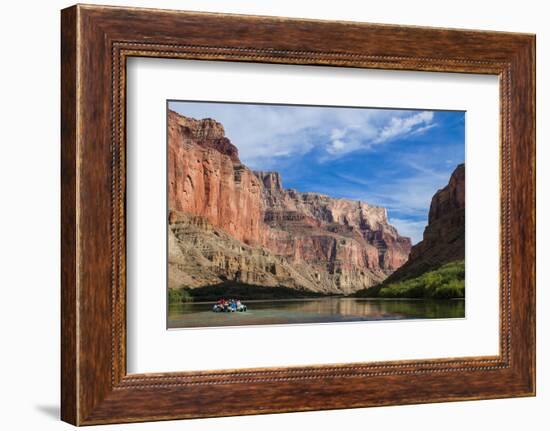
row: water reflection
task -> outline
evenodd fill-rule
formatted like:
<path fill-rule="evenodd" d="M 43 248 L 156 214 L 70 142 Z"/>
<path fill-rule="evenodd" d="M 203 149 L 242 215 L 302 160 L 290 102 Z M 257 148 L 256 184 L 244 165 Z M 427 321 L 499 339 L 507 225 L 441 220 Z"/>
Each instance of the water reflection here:
<path fill-rule="evenodd" d="M 464 317 L 465 305 L 463 300 L 408 300 L 341 298 L 322 298 L 324 299 L 253 301 L 245 301 L 248 307 L 248 311 L 243 313 L 215 313 L 211 311 L 213 303 L 188 303 L 173 305 L 168 309 L 168 327 L 173 328 L 280 324 L 313 323 L 402 319 L 457 318 Z"/>

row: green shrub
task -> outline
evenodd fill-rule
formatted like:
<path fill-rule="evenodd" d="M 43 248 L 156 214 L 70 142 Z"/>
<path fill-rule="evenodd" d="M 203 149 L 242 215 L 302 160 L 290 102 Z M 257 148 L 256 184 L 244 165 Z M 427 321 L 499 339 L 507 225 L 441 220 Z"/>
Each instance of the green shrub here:
<path fill-rule="evenodd" d="M 446 264 L 436 269 L 423 274 L 417 277 L 392 283 L 375 288 L 367 290 L 365 296 L 371 296 L 387 298 L 422 298 L 441 299 L 464 298 L 465 292 L 465 270 L 464 261 L 459 261 Z"/>
<path fill-rule="evenodd" d="M 182 303 L 189 302 L 193 301 L 193 298 L 185 287 L 181 287 L 179 288 L 174 288 L 168 289 L 168 300 L 169 304 L 177 304 Z"/>

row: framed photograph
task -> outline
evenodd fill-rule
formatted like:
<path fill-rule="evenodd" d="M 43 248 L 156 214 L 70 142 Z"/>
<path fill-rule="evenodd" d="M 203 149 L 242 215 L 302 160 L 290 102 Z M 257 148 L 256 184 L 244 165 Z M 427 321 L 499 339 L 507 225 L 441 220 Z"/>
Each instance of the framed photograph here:
<path fill-rule="evenodd" d="M 62 420 L 83 425 L 528 396 L 535 395 L 535 35 L 81 5 L 62 10 L 62 239 Z"/>

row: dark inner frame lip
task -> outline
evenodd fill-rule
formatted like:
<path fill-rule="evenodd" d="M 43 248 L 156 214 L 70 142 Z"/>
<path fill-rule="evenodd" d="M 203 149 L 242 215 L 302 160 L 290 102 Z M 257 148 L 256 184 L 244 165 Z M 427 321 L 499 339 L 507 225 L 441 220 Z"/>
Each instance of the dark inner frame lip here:
<path fill-rule="evenodd" d="M 370 109 L 394 111 L 422 111 L 445 112 L 459 112 L 466 113 L 468 110 L 452 109 L 428 108 L 414 108 L 392 107 L 363 106 L 349 105 L 314 104 L 296 103 L 284 103 L 262 102 L 234 101 L 199 100 L 187 99 L 166 99 L 167 107 L 169 103 L 201 103 L 222 104 L 245 105 L 285 106 L 294 107 L 330 108 L 354 109 L 359 110 L 365 109 L 366 110 Z"/>

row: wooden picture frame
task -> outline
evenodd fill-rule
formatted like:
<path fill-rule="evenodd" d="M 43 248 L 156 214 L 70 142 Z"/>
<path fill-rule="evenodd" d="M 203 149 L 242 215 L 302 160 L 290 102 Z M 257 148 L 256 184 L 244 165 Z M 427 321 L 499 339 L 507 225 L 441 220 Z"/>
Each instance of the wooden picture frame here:
<path fill-rule="evenodd" d="M 535 35 L 386 25 L 80 5 L 62 10 L 61 45 L 62 51 L 61 138 L 62 241 L 61 416 L 64 421 L 79 425 L 331 409 L 526 396 L 535 395 Z M 454 72 L 498 75 L 500 79 L 501 163 L 500 355 L 496 356 L 276 368 L 128 375 L 126 371 L 125 272 L 125 134 L 126 60 L 132 56 L 331 66 L 401 70 Z"/>

